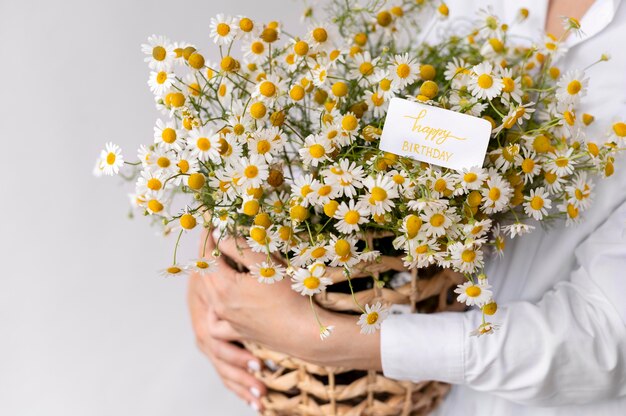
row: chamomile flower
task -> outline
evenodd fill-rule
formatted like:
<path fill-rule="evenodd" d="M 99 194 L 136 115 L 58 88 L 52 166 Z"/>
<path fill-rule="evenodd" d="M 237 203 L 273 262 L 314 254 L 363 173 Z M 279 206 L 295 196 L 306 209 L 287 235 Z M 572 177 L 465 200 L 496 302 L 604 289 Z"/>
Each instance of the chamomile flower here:
<path fill-rule="evenodd" d="M 258 280 L 258 282 L 266 284 L 273 284 L 279 281 L 283 280 L 286 270 L 283 266 L 277 265 L 272 262 L 267 262 L 263 262 L 252 266 L 250 271 L 252 276 Z"/>
<path fill-rule="evenodd" d="M 307 207 L 311 204 L 311 199 L 315 197 L 314 191 L 314 187 L 320 182 L 315 180 L 311 174 L 305 175 L 299 175 L 294 178 L 291 187 L 291 195 L 302 205 Z"/>
<path fill-rule="evenodd" d="M 181 132 L 177 129 L 175 123 L 171 121 L 165 122 L 160 119 L 158 119 L 154 128 L 154 143 L 167 149 L 172 149 L 178 151 L 182 150 L 183 146 L 184 146 Z"/>
<path fill-rule="evenodd" d="M 562 177 L 570 175 L 573 173 L 576 163 L 572 156 L 573 148 L 570 147 L 565 150 L 557 150 L 552 153 L 548 153 L 547 160 L 544 165 L 547 171 L 555 174 L 559 177 Z"/>
<path fill-rule="evenodd" d="M 206 276 L 206 275 L 214 273 L 217 269 L 217 265 L 215 261 L 210 259 L 202 258 L 198 258 L 191 261 L 186 268 L 188 270 L 197 273 L 202 276 Z"/>
<path fill-rule="evenodd" d="M 266 102 L 271 103 L 275 102 L 278 97 L 284 92 L 285 87 L 285 83 L 276 75 L 269 75 L 264 78 L 257 83 L 254 92 L 252 96 Z"/>
<path fill-rule="evenodd" d="M 339 220 L 336 225 L 336 229 L 340 232 L 345 234 L 349 234 L 360 230 L 360 224 L 366 223 L 370 214 L 369 210 L 360 202 L 356 203 L 352 198 L 348 203 L 342 201 L 335 213 L 334 218 Z"/>
<path fill-rule="evenodd" d="M 182 265 L 178 264 L 173 264 L 168 267 L 160 271 L 160 275 L 164 277 L 180 277 L 184 276 L 188 273 L 187 272 L 186 268 Z"/>
<path fill-rule="evenodd" d="M 522 159 L 520 164 L 521 170 L 523 174 L 524 182 L 526 184 L 532 183 L 535 177 L 540 174 L 541 169 L 541 165 L 539 161 L 535 152 L 524 147 L 522 153 Z"/>
<path fill-rule="evenodd" d="M 272 128 L 262 129 L 255 131 L 248 143 L 248 150 L 253 154 L 257 154 L 263 156 L 268 163 L 271 163 L 278 154 L 283 150 L 285 142 L 283 134 L 277 126 Z"/>
<path fill-rule="evenodd" d="M 366 90 L 364 99 L 368 106 L 368 110 L 372 112 L 372 114 L 375 118 L 379 118 L 386 114 L 386 111 L 389 103 L 385 98 L 385 94 L 379 89 L 376 90 L 372 91 L 368 90 L 367 92 Z"/>
<path fill-rule="evenodd" d="M 376 68 L 380 59 L 380 57 L 372 58 L 369 52 L 362 52 L 354 56 L 354 64 L 355 66 L 350 73 L 350 78 L 358 80 L 359 84 L 364 86 L 371 84 L 375 76 L 376 72 Z"/>
<path fill-rule="evenodd" d="M 593 187 L 593 182 L 587 179 L 587 174 L 583 171 L 578 173 L 571 184 L 565 187 L 565 191 L 568 198 L 567 202 L 572 204 L 581 211 L 584 211 L 588 209 L 592 201 L 591 194 Z"/>
<path fill-rule="evenodd" d="M 175 74 L 163 70 L 158 72 L 154 71 L 150 72 L 148 83 L 151 91 L 157 96 L 161 96 L 170 90 L 172 86 L 175 81 Z"/>
<path fill-rule="evenodd" d="M 268 46 L 259 38 L 253 38 L 241 48 L 244 55 L 244 58 L 251 62 L 260 63 L 267 58 L 268 54 Z"/>
<path fill-rule="evenodd" d="M 173 45 L 167 38 L 162 36 L 153 35 L 148 38 L 148 44 L 141 44 L 142 52 L 149 56 L 144 59 L 148 63 L 150 68 L 157 71 L 166 70 L 170 68 L 176 55 L 174 51 Z"/>
<path fill-rule="evenodd" d="M 453 212 L 449 209 L 441 209 L 426 207 L 420 217 L 423 222 L 422 226 L 426 237 L 439 237 L 445 235 L 447 230 L 452 224 L 452 220 L 455 219 Z"/>
<path fill-rule="evenodd" d="M 397 199 L 399 195 L 393 181 L 388 177 L 381 174 L 378 174 L 376 178 L 368 177 L 363 181 L 363 185 L 367 188 L 368 192 L 360 198 L 365 206 L 368 206 L 370 211 L 374 215 L 382 215 L 392 210 L 395 205 L 392 199 Z"/>
<path fill-rule="evenodd" d="M 486 322 L 481 324 L 478 328 L 470 332 L 470 336 L 474 336 L 479 337 L 485 335 L 492 334 L 497 330 L 498 330 L 500 326 L 498 324 L 494 324 L 490 322 Z"/>
<path fill-rule="evenodd" d="M 331 233 L 331 238 L 327 245 L 331 258 L 330 265 L 334 267 L 351 267 L 359 262 L 359 254 L 356 245 L 357 241 L 355 237 L 349 236 L 338 237 Z"/>
<path fill-rule="evenodd" d="M 452 260 L 452 264 L 456 270 L 462 273 L 473 273 L 478 269 L 483 267 L 483 252 L 477 244 L 473 243 L 465 244 L 460 242 L 456 242 L 448 246 L 448 250 L 450 253 Z"/>
<path fill-rule="evenodd" d="M 292 278 L 292 289 L 304 296 L 311 296 L 324 291 L 328 285 L 332 284 L 332 279 L 325 277 L 326 269 L 324 263 L 314 263 L 306 268 L 299 268 L 294 274 Z"/>
<path fill-rule="evenodd" d="M 381 302 L 377 302 L 376 304 L 372 305 L 365 305 L 365 311 L 360 317 L 357 323 L 361 328 L 360 332 L 363 334 L 371 334 L 375 332 L 380 329 L 382 322 L 388 317 L 389 313 L 388 308 L 382 306 Z"/>
<path fill-rule="evenodd" d="M 513 166 L 520 164 L 522 160 L 521 151 L 521 146 L 516 143 L 501 147 L 490 153 L 492 155 L 496 156 L 495 164 L 496 168 L 502 172 L 506 172 L 508 170 Z"/>
<path fill-rule="evenodd" d="M 482 208 L 486 214 L 491 214 L 503 211 L 508 205 L 513 192 L 513 191 L 509 183 L 494 172 L 490 172 L 489 178 L 486 183 L 486 187 L 482 189 L 483 203 Z"/>
<path fill-rule="evenodd" d="M 545 215 L 547 215 L 548 211 L 551 207 L 551 201 L 549 198 L 549 193 L 542 187 L 530 190 L 530 195 L 526 196 L 525 199 L 526 202 L 523 205 L 525 213 L 539 221 L 542 220 Z"/>
<path fill-rule="evenodd" d="M 333 41 L 332 36 L 327 26 L 322 24 L 314 27 L 310 30 L 308 40 L 310 44 L 314 51 L 329 50 L 333 49 Z"/>
<path fill-rule="evenodd" d="M 473 190 L 479 190 L 482 186 L 485 181 L 488 177 L 487 172 L 483 168 L 475 166 L 469 169 L 464 169 L 460 172 L 455 175 L 456 182 L 459 184 L 459 187 L 454 191 L 455 195 L 461 195 L 469 192 Z"/>
<path fill-rule="evenodd" d="M 408 53 L 401 55 L 396 55 L 391 62 L 390 73 L 392 82 L 399 88 L 403 88 L 411 84 L 416 81 L 419 75 L 419 63 L 412 58 L 409 57 Z"/>
<path fill-rule="evenodd" d="M 329 155 L 332 151 L 331 143 L 324 137 L 320 135 L 310 135 L 306 137 L 302 148 L 298 150 L 301 158 L 304 164 L 316 167 L 321 163 L 327 160 L 330 160 Z"/>
<path fill-rule="evenodd" d="M 467 239 L 476 240 L 480 239 L 485 236 L 491 229 L 493 221 L 490 219 L 484 219 L 479 221 L 472 220 L 463 226 L 463 233 Z"/>
<path fill-rule="evenodd" d="M 325 178 L 325 182 L 329 184 L 337 185 L 341 196 L 344 195 L 351 198 L 357 195 L 357 189 L 361 189 L 363 185 L 364 174 L 363 167 L 347 159 L 343 159 L 321 172 Z"/>
<path fill-rule="evenodd" d="M 515 222 L 515 223 L 502 227 L 503 233 L 508 234 L 511 239 L 515 238 L 516 236 L 520 236 L 531 232 L 535 227 L 529 224 L 519 222 Z"/>
<path fill-rule="evenodd" d="M 447 81 L 451 81 L 451 85 L 453 89 L 459 90 L 463 87 L 467 86 L 469 82 L 470 78 L 470 66 L 461 58 L 455 57 L 446 64 L 446 68 L 444 72 L 444 77 Z"/>
<path fill-rule="evenodd" d="M 501 96 L 504 103 L 508 105 L 512 102 L 521 103 L 522 99 L 523 92 L 521 88 L 521 77 L 514 78 L 511 68 L 504 68 L 500 70 L 500 74 L 503 84 L 502 92 Z"/>
<path fill-rule="evenodd" d="M 407 268 L 423 268 L 433 264 L 437 263 L 442 259 L 441 254 L 439 251 L 440 246 L 436 239 L 418 235 L 416 238 L 411 240 L 406 243 L 406 256 L 403 258 L 404 264 Z"/>
<path fill-rule="evenodd" d="M 252 155 L 248 158 L 242 157 L 236 162 L 235 168 L 238 177 L 241 178 L 237 185 L 245 189 L 252 187 L 253 188 L 261 187 L 264 181 L 267 180 L 269 174 L 269 170 L 264 158 L 259 155 Z"/>
<path fill-rule="evenodd" d="M 570 70 L 561 77 L 557 83 L 556 96 L 560 103 L 567 105 L 577 105 L 580 101 L 580 99 L 586 95 L 589 79 L 585 75 L 583 71 L 577 70 Z"/>
<path fill-rule="evenodd" d="M 579 224 L 581 219 L 580 210 L 573 204 L 566 201 L 565 202 L 557 206 L 557 208 L 560 212 L 565 214 L 566 218 L 566 226 L 570 226 Z"/>
<path fill-rule="evenodd" d="M 323 206 L 332 200 L 338 197 L 340 192 L 339 187 L 335 184 L 329 184 L 323 183 L 319 181 L 312 182 L 313 193 L 310 194 L 310 200 L 313 205 Z"/>
<path fill-rule="evenodd" d="M 450 109 L 453 111 L 459 112 L 471 115 L 476 117 L 480 116 L 487 107 L 487 104 L 483 103 L 479 103 L 476 98 L 467 94 L 460 93 L 456 91 L 453 91 L 450 96 L 449 103 L 451 105 Z"/>
<path fill-rule="evenodd" d="M 149 169 L 145 169 L 141 171 L 140 175 L 137 180 L 135 189 L 137 194 L 144 194 L 150 191 L 159 191 L 165 189 L 165 183 L 167 178 L 162 172 Z"/>
<path fill-rule="evenodd" d="M 255 225 L 250 228 L 249 235 L 247 238 L 248 245 L 252 251 L 262 253 L 269 253 L 276 252 L 280 244 L 278 234 L 273 230 L 269 230 L 262 226 Z"/>
<path fill-rule="evenodd" d="M 467 306 L 471 306 L 475 305 L 480 307 L 492 299 L 492 291 L 490 290 L 491 286 L 488 284 L 474 283 L 469 281 L 462 284 L 458 285 L 454 292 L 458 294 L 457 301 L 461 303 L 465 303 Z"/>
<path fill-rule="evenodd" d="M 219 14 L 215 17 L 210 19 L 210 36 L 214 42 L 218 45 L 228 45 L 234 38 L 237 32 L 237 27 L 233 18 L 226 16 L 222 14 Z"/>
<path fill-rule="evenodd" d="M 498 78 L 494 73 L 491 63 L 485 61 L 477 65 L 472 68 L 473 74 L 469 81 L 468 88 L 472 95 L 480 99 L 491 100 L 499 95 L 503 87 L 502 79 Z"/>
<path fill-rule="evenodd" d="M 112 176 L 118 174 L 120 169 L 124 164 L 124 158 L 121 152 L 121 148 L 117 145 L 110 142 L 105 144 L 105 149 L 101 151 L 100 158 L 100 169 L 102 173 L 108 176 Z"/>
<path fill-rule="evenodd" d="M 322 341 L 328 338 L 332 333 L 335 327 L 332 325 L 326 326 L 322 325 L 321 327 L 320 325 L 320 338 Z"/>
<path fill-rule="evenodd" d="M 318 65 L 311 71 L 313 79 L 313 84 L 318 87 L 322 86 L 326 82 L 328 75 L 328 69 L 326 66 L 322 65 Z"/>
<path fill-rule="evenodd" d="M 187 145 L 193 155 L 203 162 L 210 161 L 217 163 L 221 161 L 220 157 L 218 136 L 211 130 L 205 127 L 199 127 L 201 128 L 191 130 L 187 139 Z"/>

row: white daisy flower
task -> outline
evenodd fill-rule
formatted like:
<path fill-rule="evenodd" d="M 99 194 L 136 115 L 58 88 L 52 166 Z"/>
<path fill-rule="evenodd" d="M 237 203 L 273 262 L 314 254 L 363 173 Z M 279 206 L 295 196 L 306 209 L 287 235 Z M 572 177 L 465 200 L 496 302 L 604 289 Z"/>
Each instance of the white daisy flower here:
<path fill-rule="evenodd" d="M 309 43 L 315 52 L 316 51 L 329 50 L 333 49 L 333 40 L 329 30 L 325 24 L 314 26 L 309 32 L 309 36 L 308 39 Z"/>
<path fill-rule="evenodd" d="M 250 271 L 252 276 L 258 280 L 258 282 L 266 284 L 273 284 L 284 279 L 286 269 L 279 265 L 269 262 L 264 262 L 252 266 Z"/>
<path fill-rule="evenodd" d="M 280 243 L 278 234 L 273 230 L 269 230 L 264 227 L 255 225 L 250 228 L 249 235 L 247 238 L 248 245 L 252 251 L 262 253 L 272 253 L 278 250 Z"/>
<path fill-rule="evenodd" d="M 492 223 L 492 219 L 484 219 L 479 221 L 473 220 L 463 226 L 463 234 L 469 239 L 476 240 L 486 236 L 491 229 Z"/>
<path fill-rule="evenodd" d="M 251 40 L 243 45 L 242 50 L 244 58 L 251 62 L 260 63 L 267 58 L 268 54 L 268 48 L 266 44 L 259 38 L 252 38 Z"/>
<path fill-rule="evenodd" d="M 584 211 L 588 209 L 592 201 L 591 194 L 594 185 L 592 181 L 587 179 L 587 174 L 583 171 L 577 174 L 572 183 L 572 184 L 565 187 L 565 191 L 568 197 L 567 202 L 572 204 L 581 211 Z"/>
<path fill-rule="evenodd" d="M 454 192 L 455 195 L 460 195 L 465 194 L 473 190 L 478 190 L 482 187 L 483 183 L 487 180 L 488 176 L 487 172 L 481 167 L 476 166 L 469 169 L 463 169 L 462 171 L 455 174 L 455 179 L 459 186 Z"/>
<path fill-rule="evenodd" d="M 486 322 L 481 324 L 478 328 L 470 332 L 470 336 L 474 336 L 479 337 L 483 335 L 493 334 L 494 332 L 500 328 L 500 326 L 496 324 L 494 324 L 490 322 Z"/>
<path fill-rule="evenodd" d="M 549 198 L 549 193 L 542 187 L 530 190 L 530 195 L 524 197 L 526 202 L 523 205 L 525 211 L 527 215 L 531 216 L 539 221 L 542 220 L 545 215 L 547 215 L 549 209 L 551 209 L 551 201 Z"/>
<path fill-rule="evenodd" d="M 426 237 L 439 237 L 445 235 L 447 230 L 452 224 L 452 213 L 450 209 L 434 209 L 428 206 L 420 216 L 423 222 L 422 226 Z"/>
<path fill-rule="evenodd" d="M 199 274 L 203 276 L 214 273 L 217 269 L 217 265 L 215 261 L 210 259 L 203 258 L 199 258 L 190 262 L 186 268 L 187 270 L 192 271 Z"/>
<path fill-rule="evenodd" d="M 522 160 L 521 151 L 521 146 L 516 143 L 501 147 L 491 152 L 490 154 L 497 156 L 494 164 L 496 168 L 502 172 L 505 172 L 514 166 L 519 166 Z"/>
<path fill-rule="evenodd" d="M 492 299 L 492 290 L 488 290 L 492 287 L 488 284 L 480 284 L 482 283 L 475 284 L 470 281 L 461 284 L 453 291 L 458 294 L 457 301 L 461 303 L 465 303 L 467 306 L 471 306 L 475 305 L 480 307 Z"/>
<path fill-rule="evenodd" d="M 521 86 L 521 77 L 514 78 L 512 70 L 509 68 L 504 68 L 500 67 L 500 76 L 502 80 L 503 84 L 502 92 L 501 96 L 505 104 L 508 105 L 513 101 L 520 104 L 522 103 L 522 98 L 523 92 Z"/>
<path fill-rule="evenodd" d="M 286 86 L 284 81 L 280 79 L 277 75 L 268 75 L 257 83 L 255 87 L 254 92 L 252 96 L 261 100 L 268 103 L 272 103 L 276 101 L 280 95 L 282 95 L 285 91 Z"/>
<path fill-rule="evenodd" d="M 570 226 L 579 224 L 581 219 L 580 211 L 573 203 L 565 202 L 557 206 L 558 210 L 566 215 L 566 226 Z"/>
<path fill-rule="evenodd" d="M 360 230 L 360 224 L 366 223 L 370 214 L 369 209 L 360 202 L 355 203 L 354 199 L 350 199 L 347 205 L 346 202 L 341 202 L 335 213 L 334 218 L 339 220 L 336 225 L 336 229 L 343 234 L 349 234 Z"/>
<path fill-rule="evenodd" d="M 565 178 L 557 175 L 556 173 L 548 171 L 543 171 L 543 183 L 545 187 L 551 194 L 555 194 L 559 193 L 563 191 L 563 187 L 566 183 Z"/>
<path fill-rule="evenodd" d="M 585 77 L 584 71 L 579 70 L 570 70 L 561 77 L 557 83 L 556 96 L 560 103 L 567 105 L 577 105 L 580 101 L 580 99 L 586 95 L 589 81 L 589 78 Z"/>
<path fill-rule="evenodd" d="M 178 151 L 182 150 L 183 146 L 184 146 L 180 131 L 176 128 L 175 123 L 172 121 L 165 122 L 160 119 L 157 119 L 154 129 L 154 143 L 167 149 L 172 149 Z"/>
<path fill-rule="evenodd" d="M 565 150 L 558 150 L 552 153 L 552 152 L 547 155 L 547 160 L 544 165 L 547 171 L 555 174 L 559 177 L 564 177 L 570 175 L 574 172 L 574 168 L 576 164 L 572 157 L 573 149 L 572 147 L 569 147 Z"/>
<path fill-rule="evenodd" d="M 357 54 L 354 57 L 354 61 L 355 67 L 350 73 L 350 79 L 357 79 L 360 85 L 365 86 L 369 85 L 373 80 L 375 73 L 376 66 L 378 65 L 379 57 L 372 59 L 372 58 L 369 52 L 365 51 Z"/>
<path fill-rule="evenodd" d="M 390 71 L 392 81 L 400 90 L 416 81 L 419 75 L 419 70 L 420 66 L 418 62 L 409 57 L 408 53 L 401 55 L 395 55 L 391 62 Z"/>
<path fill-rule="evenodd" d="M 372 111 L 371 112 L 374 118 L 379 118 L 385 115 L 388 107 L 389 102 L 386 100 L 384 92 L 379 89 L 372 91 L 369 90 L 365 92 L 364 100 L 368 106 L 368 111 Z"/>
<path fill-rule="evenodd" d="M 448 246 L 448 250 L 450 253 L 452 260 L 452 264 L 456 270 L 462 273 L 473 273 L 478 269 L 483 267 L 483 253 L 479 246 L 474 243 L 464 244 L 460 242 L 457 242 Z"/>
<path fill-rule="evenodd" d="M 320 338 L 322 341 L 326 339 L 330 336 L 333 331 L 335 327 L 332 325 L 328 325 L 330 326 L 320 326 Z"/>
<path fill-rule="evenodd" d="M 363 167 L 358 165 L 354 162 L 352 162 L 347 159 L 341 159 L 339 162 L 326 169 L 321 172 L 327 184 L 337 185 L 340 191 L 340 196 L 344 195 L 351 198 L 356 196 L 357 192 L 357 189 L 361 189 L 363 186 L 362 182 L 364 177 Z"/>
<path fill-rule="evenodd" d="M 419 236 L 414 239 L 407 242 L 407 255 L 403 258 L 404 264 L 407 268 L 423 268 L 433 264 L 438 263 L 442 260 L 442 256 L 439 250 L 440 246 L 436 239 Z"/>
<path fill-rule="evenodd" d="M 326 184 L 319 181 L 312 182 L 313 193 L 310 194 L 310 202 L 314 205 L 323 206 L 332 200 L 339 197 L 340 193 L 339 187 L 335 184 Z"/>
<path fill-rule="evenodd" d="M 476 98 L 463 93 L 460 93 L 456 91 L 453 91 L 450 96 L 449 103 L 451 106 L 450 110 L 454 111 L 468 114 L 476 117 L 480 116 L 487 107 L 487 103 L 479 103 Z"/>
<path fill-rule="evenodd" d="M 311 134 L 305 138 L 305 142 L 298 151 L 302 160 L 305 165 L 311 165 L 315 167 L 326 160 L 330 160 L 329 155 L 332 151 L 331 142 L 321 135 L 315 135 Z"/>
<path fill-rule="evenodd" d="M 503 87 L 503 83 L 501 79 L 497 77 L 493 72 L 493 68 L 491 63 L 485 61 L 477 65 L 472 68 L 473 74 L 468 84 L 468 88 L 472 95 L 480 99 L 491 100 L 499 95 Z"/>
<path fill-rule="evenodd" d="M 239 159 L 234 167 L 240 179 L 237 184 L 240 187 L 244 189 L 261 187 L 262 183 L 267 180 L 269 174 L 269 170 L 264 158 L 262 156 L 254 154 L 247 158 L 243 157 Z"/>
<path fill-rule="evenodd" d="M 328 75 L 328 68 L 322 65 L 318 65 L 311 71 L 313 79 L 313 84 L 318 87 L 322 86 L 326 82 Z"/>
<path fill-rule="evenodd" d="M 360 317 L 357 323 L 361 328 L 360 332 L 363 334 L 371 334 L 375 332 L 380 329 L 382 322 L 388 317 L 389 313 L 388 308 L 382 306 L 381 302 L 377 302 L 376 304 L 372 305 L 365 305 L 365 311 Z"/>
<path fill-rule="evenodd" d="M 151 70 L 148 82 L 151 92 L 158 96 L 162 96 L 163 95 L 170 90 L 172 86 L 175 81 L 175 74 L 173 73 L 162 70 L 157 72 Z"/>
<path fill-rule="evenodd" d="M 211 130 L 205 127 L 201 127 L 196 129 L 192 129 L 189 133 L 189 137 L 187 139 L 187 144 L 188 148 L 196 158 L 203 162 L 210 161 L 218 164 L 221 160 L 219 150 L 219 135 L 216 134 Z"/>
<path fill-rule="evenodd" d="M 142 52 L 149 56 L 145 57 L 145 62 L 148 62 L 150 68 L 157 71 L 166 70 L 171 67 L 175 57 L 176 56 L 173 45 L 167 38 L 162 36 L 153 35 L 148 38 L 148 43 L 141 45 Z"/>
<path fill-rule="evenodd" d="M 483 203 L 482 208 L 486 214 L 491 214 L 503 211 L 508 205 L 513 192 L 513 191 L 509 183 L 494 172 L 490 172 L 490 177 L 486 183 L 486 188 L 483 188 L 482 193 L 483 198 L 482 203 Z"/>
<path fill-rule="evenodd" d="M 165 183 L 167 178 L 162 172 L 158 171 L 154 171 L 150 169 L 145 169 L 141 171 L 140 175 L 137 180 L 135 188 L 137 194 L 144 194 L 150 191 L 159 191 L 165 189 Z"/>
<path fill-rule="evenodd" d="M 376 178 L 368 177 L 363 181 L 363 185 L 367 188 L 368 192 L 360 197 L 360 199 L 364 205 L 368 206 L 370 211 L 374 215 L 383 215 L 387 212 L 390 212 L 395 205 L 392 199 L 397 199 L 399 195 L 393 181 L 388 177 L 381 174 L 378 174 Z"/>
<path fill-rule="evenodd" d="M 314 263 L 305 269 L 303 268 L 298 269 L 294 274 L 292 278 L 292 289 L 304 296 L 311 296 L 324 291 L 328 285 L 333 283 L 331 279 L 325 276 L 326 268 L 323 263 Z"/>
<path fill-rule="evenodd" d="M 271 163 L 274 159 L 283 149 L 285 144 L 285 140 L 282 133 L 279 128 L 275 127 L 270 128 L 261 129 L 254 132 L 251 139 L 248 142 L 248 150 L 253 154 L 257 154 L 263 156 L 268 163 Z"/>
<path fill-rule="evenodd" d="M 470 67 L 464 60 L 460 58 L 455 57 L 446 64 L 446 68 L 444 72 L 444 78 L 449 81 L 451 81 L 451 85 L 453 89 L 458 90 L 468 85 L 470 78 Z"/>
<path fill-rule="evenodd" d="M 168 267 L 162 270 L 161 270 L 159 274 L 164 277 L 181 277 L 186 275 L 187 271 L 185 267 L 179 264 L 173 264 Z"/>
<path fill-rule="evenodd" d="M 121 148 L 117 145 L 110 142 L 105 144 L 105 149 L 101 151 L 100 158 L 100 169 L 102 173 L 108 176 L 112 176 L 118 174 L 120 169 L 124 164 L 124 158 L 121 152 Z"/>
<path fill-rule="evenodd" d="M 537 155 L 534 151 L 530 150 L 526 147 L 524 147 L 522 153 L 523 153 L 522 160 L 520 164 L 521 170 L 523 174 L 524 182 L 526 184 L 532 183 L 535 177 L 540 173 L 541 169 L 541 165 L 538 161 Z"/>
<path fill-rule="evenodd" d="M 515 223 L 502 227 L 503 233 L 508 234 L 511 239 L 515 238 L 515 237 L 530 233 L 535 227 L 531 225 L 519 222 L 515 222 Z"/>
<path fill-rule="evenodd" d="M 225 16 L 224 14 L 219 14 L 214 18 L 210 18 L 210 36 L 217 45 L 228 45 L 234 38 L 237 33 L 237 27 L 233 18 L 229 16 Z"/>
<path fill-rule="evenodd" d="M 372 80 L 373 82 L 377 83 L 377 94 L 381 95 L 385 100 L 389 100 L 397 95 L 399 90 L 397 86 L 392 81 L 391 76 L 388 70 L 382 69 L 378 69 L 375 74 Z"/>
<path fill-rule="evenodd" d="M 331 261 L 330 265 L 334 267 L 351 267 L 359 262 L 359 254 L 356 247 L 357 241 L 356 237 L 350 236 L 338 237 L 331 233 L 329 242 L 327 247 L 331 256 Z"/>

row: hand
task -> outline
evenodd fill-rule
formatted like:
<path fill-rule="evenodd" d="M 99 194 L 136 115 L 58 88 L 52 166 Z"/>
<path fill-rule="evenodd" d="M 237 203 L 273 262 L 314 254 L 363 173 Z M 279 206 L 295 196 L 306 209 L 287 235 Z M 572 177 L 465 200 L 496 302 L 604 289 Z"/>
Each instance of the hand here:
<path fill-rule="evenodd" d="M 228 323 L 218 318 L 213 308 L 208 302 L 206 283 L 208 283 L 207 279 L 194 273 L 190 278 L 189 282 L 188 301 L 193 328 L 199 349 L 208 357 L 215 367 L 225 386 L 232 391 L 258 411 L 263 409 L 259 398 L 267 393 L 264 385 L 247 371 L 260 369 L 261 363 L 248 351 L 230 342 L 240 340 L 239 336 Z"/>
<path fill-rule="evenodd" d="M 336 313 L 315 307 L 323 325 L 333 325 L 336 329 L 327 340 L 322 341 L 319 336 L 319 329 L 312 311 L 309 298 L 293 291 L 289 279 L 270 285 L 259 283 L 250 274 L 238 272 L 228 265 L 222 256 L 216 259 L 218 263 L 218 271 L 209 277 L 210 282 L 207 286 L 210 300 L 218 317 L 230 323 L 231 327 L 242 339 L 257 342 L 269 348 L 319 365 L 332 366 L 344 366 L 359 369 L 381 369 L 380 348 L 380 337 L 378 333 L 370 335 L 361 335 L 354 316 Z M 253 252 L 243 240 L 228 238 L 220 242 L 219 248 L 223 254 L 248 268 L 267 260 L 266 255 Z M 210 249 L 214 249 L 214 243 L 209 236 Z"/>

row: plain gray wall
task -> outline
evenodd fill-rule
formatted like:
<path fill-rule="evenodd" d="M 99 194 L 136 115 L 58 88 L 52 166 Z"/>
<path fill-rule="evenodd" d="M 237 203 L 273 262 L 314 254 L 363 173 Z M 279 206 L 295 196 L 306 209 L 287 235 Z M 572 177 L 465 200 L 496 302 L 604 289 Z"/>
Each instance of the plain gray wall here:
<path fill-rule="evenodd" d="M 265 22 L 278 18 L 292 31 L 299 32 L 301 3 L 287 0 L 171 1 L 158 0 L 59 1 L 0 0 L 0 415 L 12 416 L 241 415 L 253 412 L 224 389 L 208 362 L 195 348 L 185 303 L 186 281 L 160 278 L 156 272 L 170 261 L 174 240 L 157 237 L 143 216 L 129 221 L 127 193 L 133 189 L 118 178 L 95 179 L 90 171 L 105 140 L 121 144 L 127 156 L 134 157 L 138 144 L 151 142 L 153 125 L 157 115 L 146 81 L 149 73 L 139 46 L 153 33 L 194 43 L 215 60 L 216 52 L 209 38 L 209 18 L 218 13 L 245 14 Z M 184 245 L 181 258 L 193 257 L 197 244 L 192 236 Z"/>

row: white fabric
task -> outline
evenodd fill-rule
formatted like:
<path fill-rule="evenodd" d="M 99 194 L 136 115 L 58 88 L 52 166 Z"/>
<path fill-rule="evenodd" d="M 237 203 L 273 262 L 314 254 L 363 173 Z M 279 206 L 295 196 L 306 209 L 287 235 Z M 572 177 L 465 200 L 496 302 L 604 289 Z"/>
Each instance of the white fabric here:
<path fill-rule="evenodd" d="M 585 214 L 584 223 L 567 229 L 561 222 L 547 231 L 539 226 L 532 234 L 507 242 L 504 258 L 489 259 L 486 270 L 501 308 L 493 320 L 503 325 L 497 334 L 477 338 L 467 336 L 480 322 L 480 312 L 392 316 L 382 324 L 381 349 L 384 373 L 387 377 L 417 381 L 430 379 L 446 381 L 456 385 L 436 413 L 441 415 L 480 414 L 528 415 L 626 415 L 626 266 L 626 160 L 617 160 L 615 176 L 596 185 L 594 204 Z M 582 111 L 596 115 L 591 137 L 600 138 L 615 119 L 626 115 L 626 56 L 620 43 L 626 41 L 626 7 L 617 0 L 597 0 L 581 21 L 584 37 L 567 39 L 569 52 L 557 65 L 562 69 L 582 69 L 598 59 L 601 53 L 609 53 L 612 58 L 608 63 L 601 63 L 588 70 L 590 80 L 588 96 L 583 100 Z M 472 15 L 478 9 L 491 2 L 496 13 L 511 22 L 521 6 L 530 9 L 530 19 L 514 34 L 534 38 L 544 29 L 548 0 L 518 0 L 514 2 L 448 1 L 452 18 Z"/>

